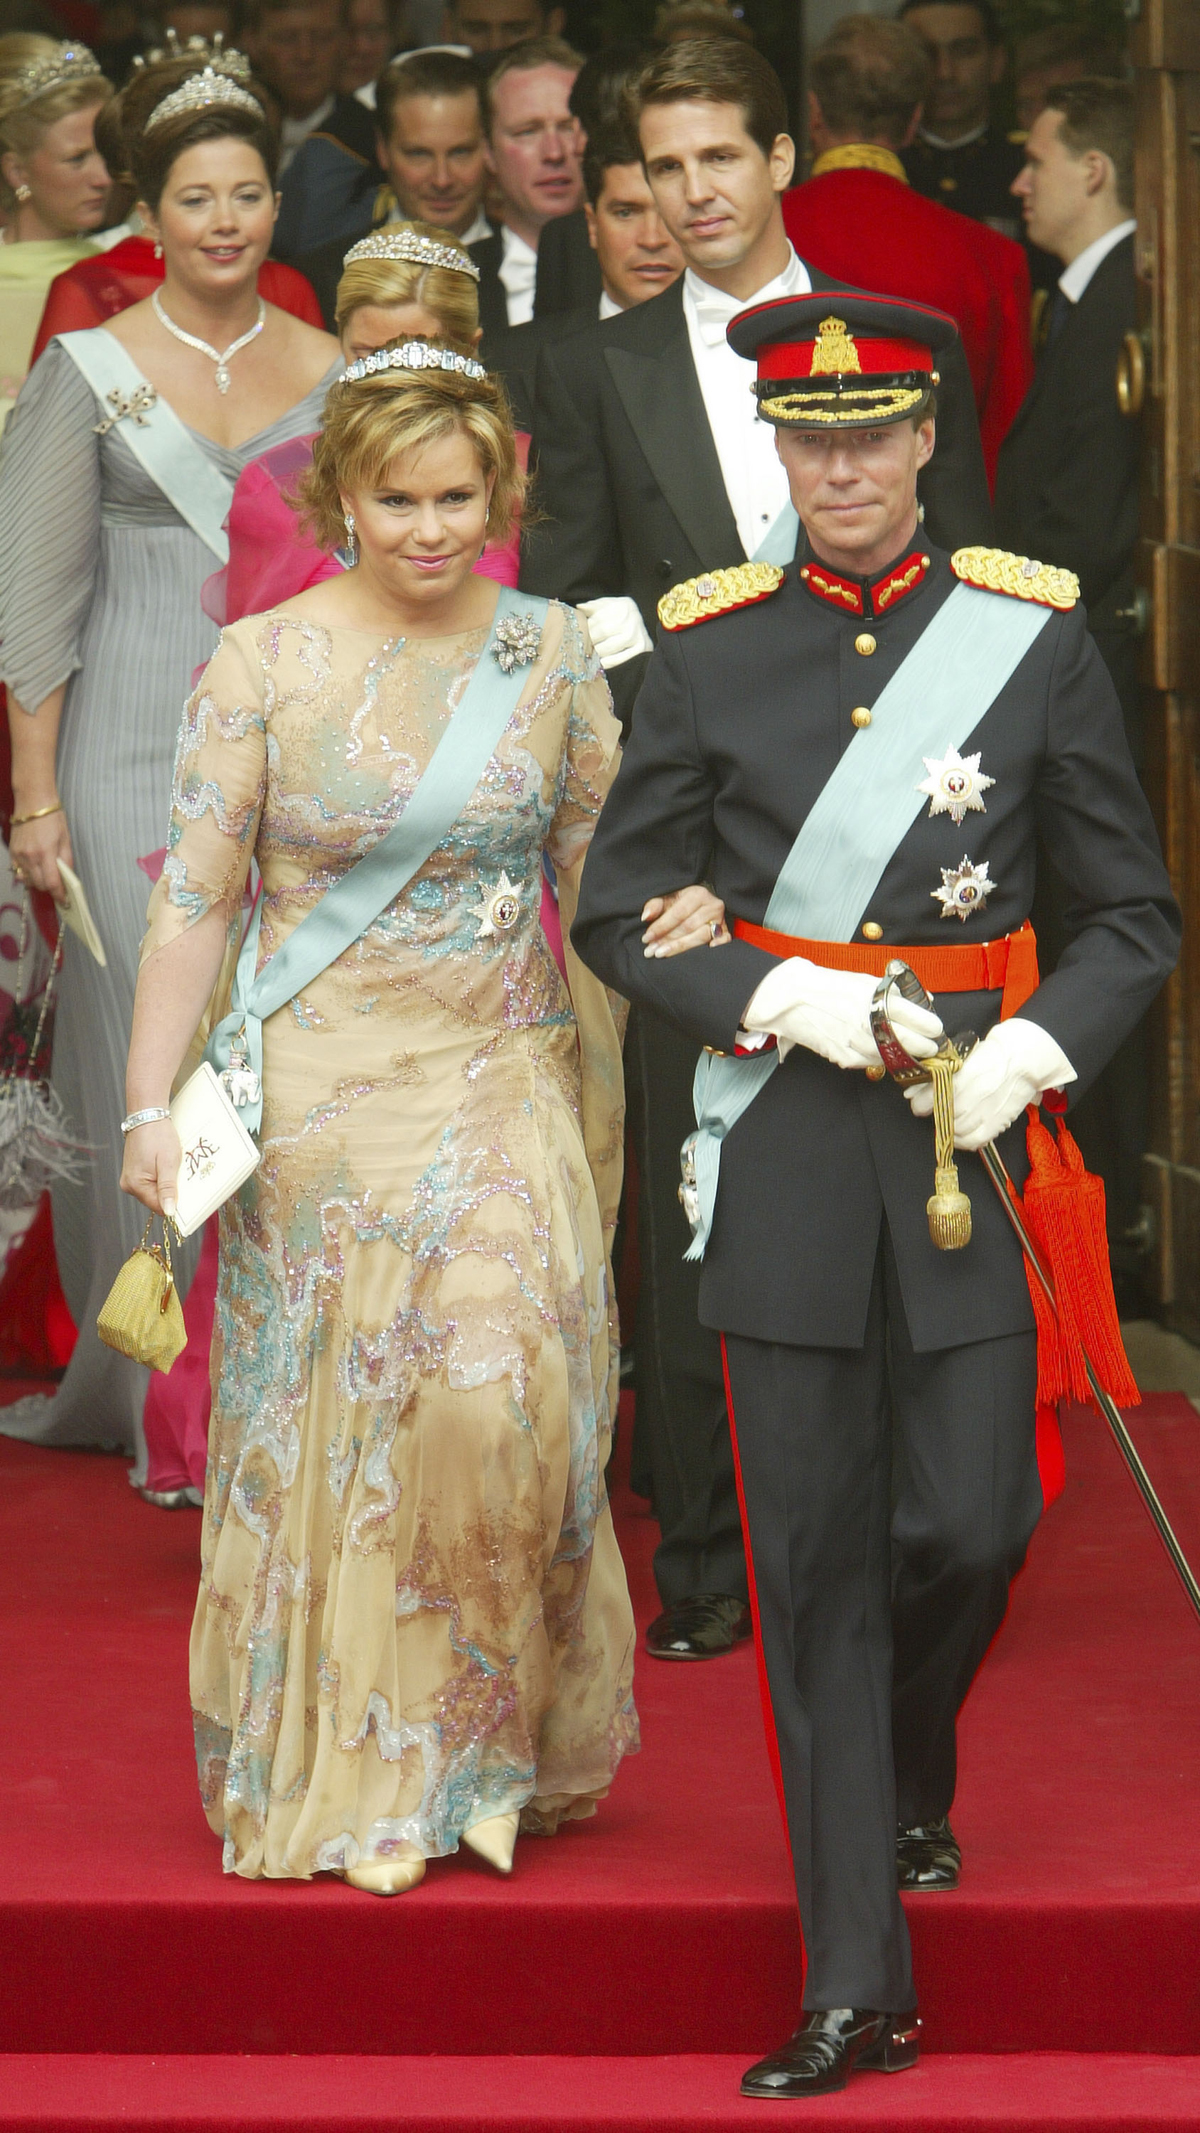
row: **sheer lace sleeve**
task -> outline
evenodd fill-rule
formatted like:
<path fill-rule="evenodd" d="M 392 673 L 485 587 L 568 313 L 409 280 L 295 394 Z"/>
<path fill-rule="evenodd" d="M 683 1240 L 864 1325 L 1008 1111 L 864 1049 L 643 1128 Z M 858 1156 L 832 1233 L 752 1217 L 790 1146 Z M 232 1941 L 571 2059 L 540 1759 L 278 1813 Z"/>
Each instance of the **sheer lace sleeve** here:
<path fill-rule="evenodd" d="M 166 857 L 161 877 L 151 899 L 142 958 L 167 945 L 214 909 L 222 910 L 231 940 L 239 933 L 241 905 L 260 820 L 266 777 L 266 737 L 263 676 L 252 636 L 245 629 L 227 630 L 184 710 L 177 749 Z"/>
<path fill-rule="evenodd" d="M 558 804 L 546 844 L 557 873 L 566 969 L 579 1036 L 584 1140 L 602 1219 L 608 1268 L 613 1368 L 609 1385 L 614 1415 L 618 1386 L 619 1342 L 611 1262 L 611 1248 L 622 1184 L 624 1139 L 624 1088 L 621 1050 L 627 1007 L 576 956 L 569 936 L 577 905 L 580 876 L 595 823 L 618 767 L 620 731 L 604 676 L 581 618 L 567 608 L 558 664 L 572 681 Z"/>

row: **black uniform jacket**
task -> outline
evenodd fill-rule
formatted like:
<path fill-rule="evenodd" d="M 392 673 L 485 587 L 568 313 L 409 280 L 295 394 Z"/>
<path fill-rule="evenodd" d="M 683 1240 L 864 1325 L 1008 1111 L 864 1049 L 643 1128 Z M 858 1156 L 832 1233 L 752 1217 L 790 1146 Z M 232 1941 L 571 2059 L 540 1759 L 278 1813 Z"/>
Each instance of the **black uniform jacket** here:
<path fill-rule="evenodd" d="M 761 923 L 783 860 L 854 732 L 851 711 L 871 705 L 956 584 L 946 556 L 928 547 L 933 563 L 911 590 L 874 615 L 868 580 L 862 617 L 824 603 L 801 582 L 797 565 L 768 600 L 660 637 L 636 708 L 632 736 L 588 853 L 573 940 L 583 958 L 607 983 L 672 1020 L 700 1044 L 732 1052 L 746 1004 L 776 959 L 747 941 L 651 961 L 642 952 L 640 910 L 648 896 L 706 879 L 725 901 L 729 917 Z M 1132 768 L 1113 685 L 1077 610 L 1053 614 L 960 753 L 981 751 L 986 813 L 919 815 L 885 867 L 862 921 L 881 925 L 883 943 L 924 944 L 996 939 L 1020 926 L 1031 910 L 1038 826 L 1071 890 L 1074 940 L 1022 1012 L 1056 1037 L 1086 1088 L 1154 997 L 1175 962 L 1180 926 L 1146 802 Z M 757 1339 L 814 1346 L 861 1346 L 884 1208 L 895 1246 L 909 1327 L 917 1350 L 938 1349 L 1027 1329 L 1033 1322 L 1020 1254 L 982 1167 L 970 1154 L 958 1159 L 974 1212 L 974 1240 L 962 1252 L 939 1253 L 930 1242 L 925 1211 L 935 1167 L 932 1121 L 913 1118 L 899 1089 L 795 1048 L 724 1140 L 715 1220 L 702 1272 L 699 1313 L 704 1324 Z M 995 887 L 979 916 L 944 919 L 933 891 L 964 856 L 988 864 Z M 947 1030 L 986 1032 L 999 1017 L 999 993 L 943 994 L 936 1003 Z M 1001 1144 L 1012 1171 L 1026 1174 L 1021 1124 Z M 927 774 L 914 750 L 913 785 Z M 855 651 L 864 631 L 878 649 Z"/>
<path fill-rule="evenodd" d="M 542 515 L 524 538 L 521 586 L 575 603 L 606 595 L 631 595 L 653 633 L 658 600 L 672 585 L 705 570 L 746 560 L 725 487 L 689 342 L 680 280 L 659 295 L 542 353 L 538 365 L 531 458 L 537 469 L 536 502 Z M 961 343 L 957 339 L 941 358 L 936 453 L 920 479 L 929 536 L 948 548 L 991 539 L 992 514 L 971 381 Z M 619 714 L 626 720 L 644 668 L 638 659 L 610 675 Z M 813 288 L 835 287 L 829 276 L 809 267 Z"/>
<path fill-rule="evenodd" d="M 1139 425 L 1119 412 L 1115 383 L 1117 360 L 1124 338 L 1137 325 L 1132 233 L 1106 254 L 1077 304 L 1069 304 L 1062 327 L 1043 351 L 1031 386 L 1000 451 L 994 504 L 999 538 L 1007 548 L 1072 569 L 1080 578 L 1082 595 L 1094 624 L 1103 620 L 1098 606 L 1128 604 L 1133 553 L 1138 529 Z"/>

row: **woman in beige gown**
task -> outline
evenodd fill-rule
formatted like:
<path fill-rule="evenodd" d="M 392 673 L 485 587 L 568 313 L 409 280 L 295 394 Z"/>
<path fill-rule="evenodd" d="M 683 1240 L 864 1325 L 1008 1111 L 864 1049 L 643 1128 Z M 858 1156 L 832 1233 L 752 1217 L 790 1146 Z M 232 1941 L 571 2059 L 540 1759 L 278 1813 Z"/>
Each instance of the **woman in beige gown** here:
<path fill-rule="evenodd" d="M 539 923 L 542 851 L 557 868 L 567 934 L 581 864 L 615 765 L 618 733 L 602 671 L 574 612 L 549 603 L 514 712 L 469 802 L 438 849 L 380 918 L 263 1028 L 262 1167 L 223 1211 L 201 1584 L 190 1654 L 201 1796 L 230 1872 L 303 1878 L 326 1869 L 388 1894 L 465 1840 L 506 1868 L 516 1827 L 545 1833 L 594 1809 L 638 1733 L 632 1698 L 633 1620 L 604 1484 L 616 1384 L 608 1247 L 619 1185 L 623 1115 L 619 1047 L 608 995 L 572 956 L 569 998 Z M 259 966 L 400 813 L 488 644 L 499 588 L 471 572 L 491 497 L 491 537 L 503 539 L 521 486 L 502 396 L 490 380 L 424 371 L 361 378 L 333 389 L 317 465 L 344 454 L 347 409 L 386 405 L 401 439 L 416 403 L 442 439 L 386 463 L 403 508 L 464 564 L 461 593 L 437 600 L 404 549 L 372 548 L 393 496 L 358 498 L 360 567 L 227 630 L 183 716 L 166 869 L 151 904 L 128 1073 L 129 1111 L 162 1106 L 237 915 L 252 855 L 265 884 Z M 151 1121 L 128 1135 L 124 1184 L 152 1207 L 170 1199 L 179 1148 L 170 1124 Z M 484 404 L 501 443 L 499 470 L 459 421 L 466 404 Z"/>

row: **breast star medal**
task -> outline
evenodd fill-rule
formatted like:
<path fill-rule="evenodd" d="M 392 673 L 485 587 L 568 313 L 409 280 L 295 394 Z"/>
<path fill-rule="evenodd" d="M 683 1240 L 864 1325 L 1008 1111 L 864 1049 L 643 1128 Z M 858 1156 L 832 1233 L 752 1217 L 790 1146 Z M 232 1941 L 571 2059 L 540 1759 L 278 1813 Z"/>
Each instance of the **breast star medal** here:
<path fill-rule="evenodd" d="M 508 878 L 506 870 L 502 870 L 496 888 L 489 893 L 485 887 L 481 904 L 470 908 L 469 915 L 478 918 L 480 922 L 476 939 L 493 939 L 512 930 L 519 920 L 522 908 L 521 898 L 524 882 L 513 884 Z"/>
<path fill-rule="evenodd" d="M 930 796 L 930 818 L 947 812 L 955 825 L 961 824 L 967 811 L 987 812 L 981 794 L 994 785 L 995 780 L 980 771 L 981 752 L 963 757 L 951 746 L 942 759 L 923 758 L 929 776 L 918 784 L 917 790 Z"/>
<path fill-rule="evenodd" d="M 498 622 L 495 629 L 494 655 L 502 671 L 510 674 L 515 667 L 528 665 L 537 658 L 541 640 L 541 627 L 533 612 L 529 611 L 522 615 L 507 615 Z"/>
<path fill-rule="evenodd" d="M 997 885 L 989 879 L 989 865 L 986 861 L 977 867 L 965 854 L 960 864 L 952 869 L 942 868 L 942 886 L 929 892 L 932 897 L 941 901 L 943 918 L 957 918 L 963 922 L 985 906 L 987 897 Z"/>

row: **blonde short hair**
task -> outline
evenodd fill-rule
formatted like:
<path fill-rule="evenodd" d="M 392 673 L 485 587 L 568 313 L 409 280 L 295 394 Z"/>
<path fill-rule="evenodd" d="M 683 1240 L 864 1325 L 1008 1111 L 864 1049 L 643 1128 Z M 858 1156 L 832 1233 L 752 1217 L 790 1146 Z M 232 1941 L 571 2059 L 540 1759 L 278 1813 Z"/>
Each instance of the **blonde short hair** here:
<path fill-rule="evenodd" d="M 364 258 L 351 261 L 345 268 L 337 286 L 335 321 L 340 336 L 357 308 L 417 303 L 429 309 L 439 320 L 439 339 L 458 352 L 469 356 L 474 353 L 479 323 L 477 281 L 467 272 L 400 259 Z M 416 220 L 387 226 L 379 236 L 408 231 L 444 246 L 449 242 L 446 231 Z"/>
<path fill-rule="evenodd" d="M 323 429 L 316 440 L 311 467 L 298 485 L 294 503 L 320 547 L 331 550 L 346 537 L 340 495 L 379 484 L 392 461 L 400 454 L 421 450 L 458 431 L 470 438 L 485 478 L 495 476 L 489 511 L 489 539 L 500 544 L 509 538 L 524 503 L 525 477 L 517 458 L 511 412 L 502 384 L 491 375 L 476 379 L 438 370 L 404 371 L 390 370 L 332 386 L 326 400 Z"/>
<path fill-rule="evenodd" d="M 30 102 L 23 102 L 22 72 L 34 61 L 52 58 L 63 49 L 56 40 L 34 33 L 14 32 L 0 36 L 0 154 L 11 153 L 24 157 L 36 151 L 47 128 L 79 110 L 104 104 L 113 94 L 111 83 L 99 72 L 64 82 Z M 0 174 L 0 211 L 10 212 L 16 204 L 14 191 Z"/>

